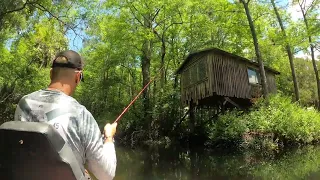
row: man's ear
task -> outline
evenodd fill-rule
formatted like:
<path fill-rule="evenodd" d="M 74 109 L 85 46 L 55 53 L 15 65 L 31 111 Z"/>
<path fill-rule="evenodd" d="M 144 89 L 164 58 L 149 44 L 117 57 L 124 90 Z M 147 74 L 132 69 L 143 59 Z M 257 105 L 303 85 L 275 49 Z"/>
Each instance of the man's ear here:
<path fill-rule="evenodd" d="M 80 81 L 80 76 L 78 72 L 75 77 L 75 82 L 77 85 Z"/>

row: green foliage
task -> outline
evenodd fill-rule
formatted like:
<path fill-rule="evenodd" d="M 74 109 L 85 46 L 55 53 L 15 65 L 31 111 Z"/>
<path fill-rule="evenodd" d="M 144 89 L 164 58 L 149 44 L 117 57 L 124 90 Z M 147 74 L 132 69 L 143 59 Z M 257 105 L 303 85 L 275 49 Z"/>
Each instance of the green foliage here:
<path fill-rule="evenodd" d="M 320 133 L 319 129 L 320 125 L 320 114 L 316 110 L 303 108 L 296 103 L 292 103 L 290 98 L 284 97 L 279 96 L 281 95 L 277 95 L 266 101 L 260 103 L 259 111 L 255 111 L 246 118 L 253 119 L 252 125 L 262 124 L 261 128 L 256 128 L 253 126 L 252 130 L 256 129 L 262 132 L 270 132 L 274 133 L 278 136 L 293 142 L 310 143 L 314 141 L 318 141 L 320 138 Z M 255 118 L 261 116 L 264 118 Z M 260 120 L 263 119 L 264 121 Z"/>
<path fill-rule="evenodd" d="M 65 28 L 60 24 L 69 22 L 57 16 L 65 12 L 65 8 L 60 7 L 70 3 L 64 1 L 54 2 L 43 0 L 37 1 L 1 1 L 0 14 L 0 65 L 1 69 L 0 74 L 0 105 L 1 117 L 0 124 L 5 121 L 13 120 L 14 111 L 17 103 L 22 96 L 32 92 L 46 87 L 49 83 L 49 71 L 50 63 L 56 53 L 61 50 L 67 48 L 67 39 L 65 33 L 69 27 Z"/>
<path fill-rule="evenodd" d="M 261 100 L 255 104 L 249 112 L 230 111 L 223 115 L 219 116 L 216 123 L 208 127 L 209 137 L 212 141 L 222 140 L 239 139 L 245 140 L 243 135 L 249 134 L 253 135 L 254 138 L 259 136 L 270 135 L 274 137 L 271 141 L 279 142 L 304 143 L 312 143 L 320 140 L 320 114 L 313 108 L 304 108 L 297 104 L 291 102 L 291 98 L 277 94 L 279 95 L 274 95 L 265 100 Z"/>
<path fill-rule="evenodd" d="M 209 125 L 209 138 L 213 140 L 214 140 L 235 141 L 236 140 L 242 139 L 241 138 L 244 133 L 249 131 L 248 127 L 248 123 L 245 118 L 239 118 L 237 117 L 241 117 L 241 112 L 235 111 L 231 111 L 224 114 L 226 115 L 219 116 L 218 120 L 210 127 Z"/>

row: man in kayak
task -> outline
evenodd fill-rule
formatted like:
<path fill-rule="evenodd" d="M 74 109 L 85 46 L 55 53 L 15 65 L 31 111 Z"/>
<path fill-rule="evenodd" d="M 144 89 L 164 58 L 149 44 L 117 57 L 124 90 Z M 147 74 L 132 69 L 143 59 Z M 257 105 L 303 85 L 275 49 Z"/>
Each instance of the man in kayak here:
<path fill-rule="evenodd" d="M 114 179 L 117 160 L 113 141 L 113 137 L 116 131 L 117 124 L 107 124 L 104 128 L 104 138 L 101 134 L 100 130 L 96 121 L 90 112 L 82 105 L 77 102 L 72 96 L 80 82 L 84 81 L 83 74 L 83 61 L 80 55 L 76 51 L 68 50 L 57 54 L 52 64 L 52 68 L 50 72 L 50 76 L 51 82 L 48 88 L 36 91 L 23 97 L 19 102 L 16 110 L 14 120 L 21 121 L 46 122 L 53 125 L 66 142 L 68 143 L 81 167 L 84 173 L 86 168 L 90 172 L 98 179 Z"/>

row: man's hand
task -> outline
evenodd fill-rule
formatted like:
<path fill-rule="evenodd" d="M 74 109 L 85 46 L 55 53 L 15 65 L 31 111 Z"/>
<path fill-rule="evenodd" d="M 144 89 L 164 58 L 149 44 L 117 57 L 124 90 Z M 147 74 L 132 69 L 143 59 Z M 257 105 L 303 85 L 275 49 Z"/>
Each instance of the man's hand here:
<path fill-rule="evenodd" d="M 113 142 L 113 138 L 116 132 L 117 123 L 112 123 L 114 124 L 107 123 L 104 128 L 105 143 L 108 142 Z"/>

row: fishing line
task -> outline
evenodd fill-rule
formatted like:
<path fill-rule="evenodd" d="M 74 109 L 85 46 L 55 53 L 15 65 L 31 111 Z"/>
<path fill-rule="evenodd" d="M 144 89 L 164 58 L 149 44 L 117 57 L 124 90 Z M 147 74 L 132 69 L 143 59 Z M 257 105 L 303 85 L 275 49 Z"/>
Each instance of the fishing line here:
<path fill-rule="evenodd" d="M 122 112 L 116 119 L 114 122 L 114 123 L 118 122 L 121 118 L 127 111 L 131 105 L 135 102 L 142 93 L 150 84 L 150 83 L 154 81 L 157 76 L 158 75 L 162 72 L 161 71 L 164 67 L 163 65 L 162 68 L 161 67 L 159 71 L 156 75 L 156 76 L 151 79 L 143 88 L 135 97 Z"/>

